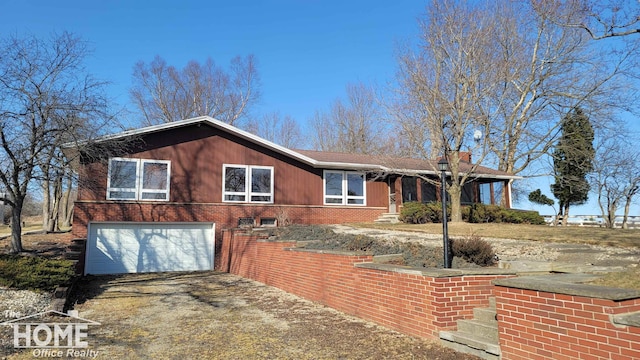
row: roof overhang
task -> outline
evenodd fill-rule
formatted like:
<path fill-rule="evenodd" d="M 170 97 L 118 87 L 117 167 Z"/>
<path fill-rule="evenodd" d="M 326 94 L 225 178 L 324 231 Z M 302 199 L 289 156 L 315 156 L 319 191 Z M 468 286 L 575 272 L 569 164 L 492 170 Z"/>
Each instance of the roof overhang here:
<path fill-rule="evenodd" d="M 440 176 L 440 171 L 434 170 L 427 170 L 405 169 L 396 169 L 392 168 L 387 170 L 388 172 L 400 174 L 406 174 L 418 176 L 421 175 L 425 175 Z M 483 179 L 510 180 L 519 180 L 524 178 L 516 175 L 507 175 L 491 174 L 474 172 L 469 176 L 476 177 L 480 177 Z M 464 176 L 469 174 L 465 172 L 461 172 L 458 176 Z M 450 176 L 452 174 L 448 171 L 444 173 Z"/>

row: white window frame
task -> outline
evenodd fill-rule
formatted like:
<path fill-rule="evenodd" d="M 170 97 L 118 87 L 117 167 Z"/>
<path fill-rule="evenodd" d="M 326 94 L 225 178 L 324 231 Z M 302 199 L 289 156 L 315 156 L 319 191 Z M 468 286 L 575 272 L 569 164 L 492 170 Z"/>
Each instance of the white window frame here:
<path fill-rule="evenodd" d="M 167 160 L 144 159 L 130 158 L 123 158 L 115 157 L 109 159 L 108 171 L 106 200 L 133 201 L 169 201 L 170 189 L 171 165 L 171 161 Z M 112 165 L 113 161 L 136 163 L 136 171 L 135 188 L 115 188 L 111 187 L 111 181 Z M 166 164 L 167 168 L 166 189 L 143 189 L 143 170 L 145 164 Z M 123 198 L 110 196 L 112 192 L 132 192 L 135 194 L 135 198 Z M 160 199 L 143 199 L 143 194 L 162 194 L 165 196 Z"/>
<path fill-rule="evenodd" d="M 270 166 L 247 165 L 231 164 L 223 164 L 222 181 L 222 202 L 239 203 L 251 203 L 272 204 L 274 201 L 274 167 Z M 245 170 L 245 176 L 244 191 L 240 192 L 226 191 L 226 168 L 241 168 Z M 254 192 L 252 189 L 252 177 L 253 171 L 258 169 L 263 170 L 269 170 L 270 174 L 270 185 L 269 183 L 270 191 L 268 192 Z M 244 200 L 226 200 L 227 196 L 242 196 Z M 252 200 L 252 198 L 257 196 L 262 197 L 269 197 L 267 201 Z"/>
<path fill-rule="evenodd" d="M 247 202 L 247 186 L 248 170 L 248 166 L 244 165 L 230 164 L 223 164 L 222 181 L 222 201 L 225 202 L 240 203 Z M 241 192 L 229 191 L 226 190 L 226 174 L 227 168 L 239 168 L 244 169 L 245 173 L 244 191 Z M 226 197 L 229 196 L 244 196 L 243 200 L 227 200 Z"/>
<path fill-rule="evenodd" d="M 366 173 L 362 172 L 350 171 L 324 170 L 323 173 L 323 201 L 324 205 L 336 205 L 359 206 L 366 206 Z M 328 195 L 326 192 L 326 184 L 327 174 L 340 174 L 342 178 L 341 181 L 342 182 L 341 195 Z M 362 185 L 363 195 L 361 196 L 348 195 L 348 175 L 354 175 L 354 174 L 362 177 Z M 328 199 L 340 199 L 341 203 L 331 202 L 327 202 Z M 353 203 L 349 203 L 350 200 L 361 200 L 362 204 Z"/>

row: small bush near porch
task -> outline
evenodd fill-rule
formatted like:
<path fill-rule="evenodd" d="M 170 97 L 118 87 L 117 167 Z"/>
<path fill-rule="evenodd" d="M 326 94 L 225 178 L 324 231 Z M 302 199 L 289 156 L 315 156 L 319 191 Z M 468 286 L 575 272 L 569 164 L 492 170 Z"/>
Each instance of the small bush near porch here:
<path fill-rule="evenodd" d="M 496 205 L 475 204 L 462 207 L 462 213 L 463 221 L 471 223 L 509 223 L 520 224 L 545 225 L 544 218 L 534 211 L 527 211 L 504 208 Z M 438 202 L 421 203 L 419 202 L 410 202 L 404 204 L 400 215 L 400 221 L 411 224 L 442 223 L 442 203 Z M 448 213 L 450 214 L 450 208 L 448 205 Z"/>

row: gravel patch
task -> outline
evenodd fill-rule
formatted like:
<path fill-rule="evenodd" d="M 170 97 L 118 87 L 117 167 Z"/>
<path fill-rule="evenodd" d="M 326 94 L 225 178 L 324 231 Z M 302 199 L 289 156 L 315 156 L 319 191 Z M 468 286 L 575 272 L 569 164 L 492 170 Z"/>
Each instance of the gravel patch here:
<path fill-rule="evenodd" d="M 27 290 L 13 290 L 5 288 L 0 288 L 0 322 L 8 321 L 48 310 L 50 307 L 52 299 L 51 294 L 45 293 L 39 293 Z"/>
<path fill-rule="evenodd" d="M 13 290 L 0 287 L 0 323 L 13 320 L 27 316 L 43 312 L 49 310 L 51 305 L 52 299 L 51 294 L 45 293 L 39 293 L 27 290 Z M 0 326 L 0 354 L 5 354 L 13 351 L 13 329 L 9 326 Z"/>

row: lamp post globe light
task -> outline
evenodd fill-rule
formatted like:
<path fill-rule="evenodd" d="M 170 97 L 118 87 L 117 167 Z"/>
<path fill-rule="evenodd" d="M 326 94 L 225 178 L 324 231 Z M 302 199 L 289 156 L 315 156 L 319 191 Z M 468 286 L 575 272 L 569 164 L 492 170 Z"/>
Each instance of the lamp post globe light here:
<path fill-rule="evenodd" d="M 447 216 L 446 201 L 446 174 L 445 174 L 448 169 L 448 163 L 444 157 L 438 162 L 438 167 L 441 172 L 441 199 L 442 203 L 443 235 L 443 246 L 444 268 L 451 268 L 451 261 L 449 245 L 448 232 Z"/>

